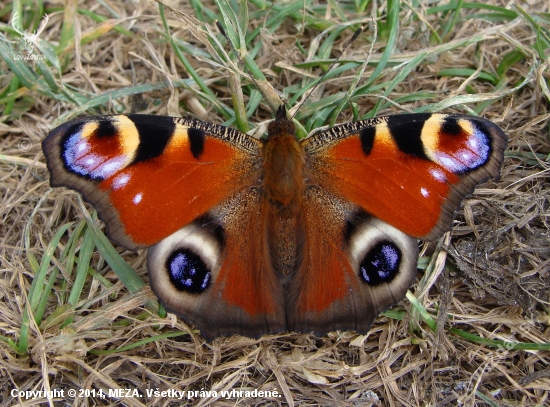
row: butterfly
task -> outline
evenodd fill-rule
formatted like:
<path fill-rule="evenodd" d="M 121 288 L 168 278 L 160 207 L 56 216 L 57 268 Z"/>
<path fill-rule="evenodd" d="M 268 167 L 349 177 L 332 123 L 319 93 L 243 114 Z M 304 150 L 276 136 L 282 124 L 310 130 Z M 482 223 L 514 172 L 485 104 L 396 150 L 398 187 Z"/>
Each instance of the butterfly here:
<path fill-rule="evenodd" d="M 493 122 L 469 115 L 424 113 L 395 115 L 341 124 L 298 140 L 284 105 L 279 108 L 263 139 L 257 139 L 234 129 L 196 119 L 134 114 L 79 118 L 53 129 L 42 143 L 53 187 L 64 186 L 76 190 L 97 209 L 111 239 L 130 250 L 148 248 L 147 266 L 151 287 L 167 309 L 196 325 L 207 340 L 235 333 L 251 337 L 286 331 L 309 332 L 320 336 L 334 330 L 353 330 L 365 334 L 378 314 L 402 299 L 415 278 L 418 255 L 418 239 L 434 241 L 450 228 L 454 211 L 475 186 L 490 178 L 498 177 L 508 136 Z"/>

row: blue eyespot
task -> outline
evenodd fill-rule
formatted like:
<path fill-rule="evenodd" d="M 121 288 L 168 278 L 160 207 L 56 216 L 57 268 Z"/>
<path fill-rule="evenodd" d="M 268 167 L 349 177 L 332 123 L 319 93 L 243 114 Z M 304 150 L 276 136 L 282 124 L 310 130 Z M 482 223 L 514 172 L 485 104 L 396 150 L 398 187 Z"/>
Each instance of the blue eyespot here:
<path fill-rule="evenodd" d="M 170 280 L 177 290 L 195 294 L 199 294 L 203 292 L 209 287 L 211 280 L 211 271 L 200 257 L 189 249 L 178 249 L 171 254 L 167 260 L 166 264 L 169 274 Z"/>
<path fill-rule="evenodd" d="M 360 263 L 359 268 L 359 276 L 363 281 L 372 286 L 391 282 L 397 274 L 402 260 L 402 254 L 399 248 L 391 241 L 381 241 L 374 246 L 366 255 Z"/>

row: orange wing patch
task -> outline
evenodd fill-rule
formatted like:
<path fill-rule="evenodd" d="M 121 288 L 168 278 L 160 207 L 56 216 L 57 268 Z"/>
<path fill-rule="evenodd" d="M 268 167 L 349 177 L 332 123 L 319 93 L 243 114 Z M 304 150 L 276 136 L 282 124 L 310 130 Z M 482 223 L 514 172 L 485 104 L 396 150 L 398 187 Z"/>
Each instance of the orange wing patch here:
<path fill-rule="evenodd" d="M 330 162 L 323 170 L 330 177 L 329 186 L 337 193 L 356 203 L 372 215 L 394 226 L 412 236 L 426 236 L 437 222 L 440 216 L 441 207 L 449 193 L 450 184 L 456 183 L 459 178 L 455 175 L 429 161 L 403 153 L 384 140 L 376 138 L 368 158 L 363 155 L 359 136 L 352 136 L 341 141 L 329 151 Z"/>
<path fill-rule="evenodd" d="M 101 189 L 108 192 L 113 205 L 117 208 L 120 219 L 125 226 L 125 231 L 136 243 L 147 246 L 153 244 L 174 232 L 218 204 L 236 190 L 242 187 L 245 181 L 249 181 L 252 163 L 246 168 L 239 170 L 246 158 L 228 144 L 213 138 L 206 138 L 204 145 L 204 152 L 198 160 L 194 158 L 185 140 L 170 143 L 161 156 L 129 166 L 124 170 L 108 178 L 99 185 Z M 185 134 L 180 134 L 178 138 L 185 139 Z M 237 185 L 234 180 L 240 181 Z"/>

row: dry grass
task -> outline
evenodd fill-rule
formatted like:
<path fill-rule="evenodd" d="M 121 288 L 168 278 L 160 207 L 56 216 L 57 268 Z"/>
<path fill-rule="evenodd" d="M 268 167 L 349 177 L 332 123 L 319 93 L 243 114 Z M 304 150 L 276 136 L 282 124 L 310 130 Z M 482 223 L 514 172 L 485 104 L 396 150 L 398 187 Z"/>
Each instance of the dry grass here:
<path fill-rule="evenodd" d="M 26 61 L 10 66 L 7 47 L 22 53 L 20 37 L 9 25 L 13 10 L 21 9 L 22 24 L 31 34 L 45 14 L 39 5 L 15 2 L 0 13 L 3 45 L 0 65 L 1 201 L 0 406 L 34 404 L 47 399 L 16 399 L 10 393 L 11 389 L 32 390 L 65 389 L 65 397 L 51 403 L 57 405 L 254 405 L 431 406 L 460 405 L 521 406 L 550 405 L 550 281 L 548 80 L 549 26 L 547 2 L 533 1 L 518 8 L 497 9 L 461 8 L 436 10 L 403 1 L 398 19 L 390 19 L 385 1 L 378 3 L 378 36 L 369 55 L 373 33 L 370 4 L 364 12 L 352 14 L 353 3 L 341 3 L 341 10 L 318 4 L 305 10 L 293 1 L 263 10 L 251 5 L 248 33 L 258 30 L 247 49 L 263 42 L 253 61 L 267 77 L 267 103 L 257 98 L 256 87 L 242 77 L 212 63 L 216 51 L 198 26 L 166 14 L 170 34 L 190 65 L 186 67 L 171 45 L 155 2 L 82 2 L 61 10 L 61 1 L 48 4 L 49 21 L 38 37 L 33 53 L 53 52 L 60 64 L 60 72 L 45 61 Z M 481 185 L 456 214 L 454 231 L 436 244 L 426 245 L 417 280 L 406 300 L 377 319 L 367 336 L 338 331 L 325 337 L 289 333 L 254 340 L 235 336 L 206 343 L 193 328 L 172 315 L 162 318 L 150 303 L 153 297 L 148 287 L 134 281 L 122 283 L 91 240 L 90 210 L 72 190 L 50 189 L 40 142 L 45 124 L 59 123 L 79 113 L 96 114 L 132 110 L 154 114 L 187 115 L 222 123 L 233 123 L 231 93 L 239 96 L 240 82 L 248 87 L 242 100 L 254 107 L 251 124 L 268 120 L 280 90 L 285 101 L 297 96 L 306 82 L 321 75 L 321 59 L 334 57 L 354 29 L 341 30 L 340 35 L 316 37 L 323 30 L 354 20 L 371 28 L 348 49 L 341 64 L 346 70 L 328 79 L 299 114 L 307 128 L 330 123 L 329 113 L 351 86 L 363 60 L 370 58 L 353 100 L 357 115 L 440 109 L 477 112 L 499 124 L 510 136 L 500 180 Z M 137 389 L 142 397 L 69 398 L 68 389 L 107 391 L 118 388 Z M 211 23 L 209 11 L 221 19 L 218 6 L 192 2 L 172 4 L 177 10 Z M 277 390 L 281 397 L 221 397 L 221 390 Z M 197 391 L 196 397 L 180 402 L 170 396 L 147 396 L 147 389 Z M 145 282 L 145 253 L 121 252 L 124 258 Z M 338 116 L 339 123 L 357 118 L 353 110 L 346 106 Z M 194 68 L 203 88 L 188 78 Z M 382 53 L 397 32 L 391 54 Z M 242 117 L 236 121 L 241 129 L 249 125 Z M 95 15 L 112 19 L 100 24 Z M 24 64 L 33 71 L 16 71 Z M 463 106 L 462 96 L 472 96 Z"/>

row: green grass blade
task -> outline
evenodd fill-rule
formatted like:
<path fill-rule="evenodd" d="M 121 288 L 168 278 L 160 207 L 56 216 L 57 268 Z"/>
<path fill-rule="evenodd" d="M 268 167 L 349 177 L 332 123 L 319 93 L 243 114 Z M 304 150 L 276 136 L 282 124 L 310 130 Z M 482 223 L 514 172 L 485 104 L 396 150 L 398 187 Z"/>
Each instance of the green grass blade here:
<path fill-rule="evenodd" d="M 88 222 L 88 227 L 91 232 L 96 246 L 98 250 L 117 275 L 129 292 L 134 293 L 146 285 L 139 276 L 118 253 L 107 238 L 93 222 Z"/>
<path fill-rule="evenodd" d="M 39 270 L 36 272 L 27 296 L 28 301 L 23 311 L 22 320 L 20 331 L 20 336 L 17 347 L 20 354 L 26 354 L 28 351 L 28 340 L 30 321 L 31 316 L 37 308 L 44 288 L 44 282 L 46 278 L 48 266 L 59 242 L 61 238 L 67 230 L 73 223 L 69 223 L 64 225 L 58 230 L 44 252 Z"/>
<path fill-rule="evenodd" d="M 450 77 L 465 77 L 467 78 L 475 74 L 477 79 L 490 82 L 491 84 L 495 85 L 499 82 L 499 78 L 487 72 L 480 72 L 476 74 L 477 71 L 476 69 L 466 68 L 450 68 L 446 69 L 442 69 L 438 72 L 438 76 L 441 77 L 447 76 Z"/>
<path fill-rule="evenodd" d="M 460 329 L 452 328 L 448 331 L 468 341 L 486 346 L 491 347 L 508 350 L 517 350 L 540 351 L 550 351 L 550 342 L 544 343 L 535 343 L 513 342 L 498 340 L 493 340 L 481 337 L 477 335 L 466 332 Z"/>
<path fill-rule="evenodd" d="M 77 304 L 82 292 L 90 264 L 95 245 L 94 244 L 94 239 L 88 227 L 85 231 L 79 253 L 75 277 L 68 300 L 68 302 L 73 308 L 77 309 Z"/>
<path fill-rule="evenodd" d="M 36 274 L 30 287 L 28 297 L 32 312 L 36 311 L 38 305 L 43 291 L 49 265 L 59 242 L 65 233 L 73 223 L 68 223 L 61 226 L 56 232 L 45 251 L 41 261 L 40 268 Z"/>
<path fill-rule="evenodd" d="M 436 332 L 437 326 L 436 322 L 421 303 L 418 300 L 410 291 L 407 291 L 406 296 L 411 303 L 415 311 L 420 315 L 422 319 L 428 326 L 432 332 Z"/>
<path fill-rule="evenodd" d="M 454 28 L 460 16 L 460 12 L 464 3 L 463 0 L 452 1 L 453 8 L 450 12 L 451 18 L 447 22 L 444 27 L 441 36 L 444 40 Z"/>
<path fill-rule="evenodd" d="M 10 47 L 6 41 L 0 41 L 0 56 L 8 66 L 11 73 L 15 75 L 23 86 L 29 89 L 35 89 L 35 84 L 39 81 L 37 75 L 32 72 L 24 62 L 23 60 L 19 59 L 13 59 L 22 56 Z"/>
<path fill-rule="evenodd" d="M 69 43 L 75 38 L 74 23 L 77 17 L 76 14 L 77 6 L 78 2 L 75 0 L 69 0 L 65 3 L 65 7 L 63 9 L 63 20 L 61 32 L 57 49 L 59 51 L 66 49 Z"/>
<path fill-rule="evenodd" d="M 390 57 L 394 49 L 399 33 L 399 20 L 400 2 L 397 0 L 388 0 L 387 5 L 388 11 L 387 22 L 386 24 L 389 28 L 389 34 L 383 54 L 375 69 L 367 80 L 364 86 L 368 86 L 374 82 L 380 75 L 387 64 Z"/>
<path fill-rule="evenodd" d="M 136 348 L 140 347 L 149 343 L 164 339 L 178 337 L 182 336 L 189 335 L 189 333 L 184 331 L 173 331 L 153 336 L 119 348 L 118 349 L 100 350 L 91 350 L 89 353 L 99 355 L 106 355 L 119 353 L 127 351 Z"/>
<path fill-rule="evenodd" d="M 159 11 L 166 34 L 166 38 L 170 41 L 172 47 L 181 63 L 183 64 L 187 72 L 191 76 L 192 81 L 183 80 L 178 83 L 187 89 L 213 104 L 219 114 L 226 118 L 232 117 L 232 112 L 219 102 L 216 96 L 197 73 L 188 59 L 182 51 L 177 43 L 170 33 L 170 29 L 164 11 L 165 5 L 159 4 Z M 194 89 L 193 84 L 197 84 L 203 93 L 201 94 Z"/>
<path fill-rule="evenodd" d="M 389 97 L 395 88 L 404 81 L 407 76 L 409 76 L 412 71 L 417 68 L 420 63 L 425 59 L 427 53 L 421 52 L 417 56 L 407 63 L 403 64 L 401 68 L 398 67 L 395 69 L 398 73 L 394 79 L 390 83 L 386 88 L 383 94 L 384 97 Z M 380 108 L 383 103 L 383 99 L 380 99 L 370 113 L 368 114 L 372 117 L 377 115 Z"/>

